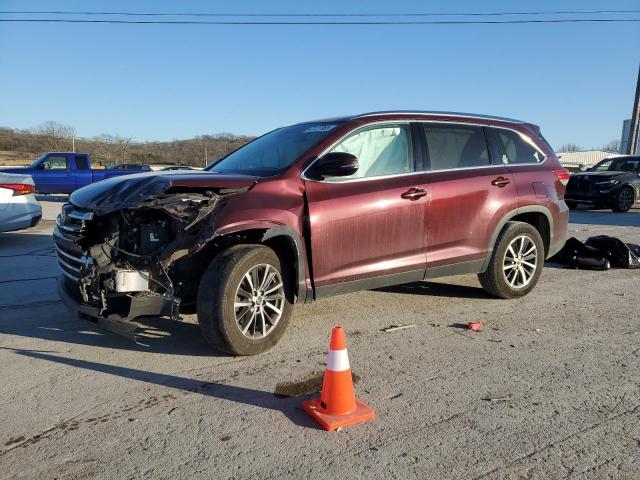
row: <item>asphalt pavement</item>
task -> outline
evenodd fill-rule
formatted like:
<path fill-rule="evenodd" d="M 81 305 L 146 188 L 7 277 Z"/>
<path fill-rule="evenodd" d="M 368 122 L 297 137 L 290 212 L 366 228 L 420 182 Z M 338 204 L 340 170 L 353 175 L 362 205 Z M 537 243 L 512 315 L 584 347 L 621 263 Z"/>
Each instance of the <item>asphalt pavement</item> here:
<path fill-rule="evenodd" d="M 62 203 L 43 201 L 44 221 L 34 229 L 0 235 L 0 478 L 114 479 L 139 478 L 203 479 L 208 478 L 467 478 L 640 478 L 640 270 L 578 271 L 547 264 L 536 290 L 518 301 L 488 298 L 474 276 L 449 277 L 428 282 L 343 295 L 296 308 L 289 330 L 275 349 L 256 357 L 232 357 L 212 351 L 200 336 L 195 317 L 185 317 L 183 322 L 155 319 L 142 322 L 144 347 L 96 328 L 93 324 L 74 318 L 57 299 L 54 277 L 58 274 L 51 235 L 54 216 Z M 317 391 L 326 359 L 330 329 L 333 324 L 344 324 L 358 397 L 376 409 L 376 420 L 337 432 L 325 433 L 301 411 L 301 402 Z M 605 211 L 574 211 L 571 216 L 570 234 L 582 239 L 595 234 L 607 234 L 640 244 L 640 209 L 621 214 Z M 485 322 L 485 331 L 474 333 L 462 327 L 471 320 Z M 386 333 L 384 327 L 408 323 L 414 327 Z"/>

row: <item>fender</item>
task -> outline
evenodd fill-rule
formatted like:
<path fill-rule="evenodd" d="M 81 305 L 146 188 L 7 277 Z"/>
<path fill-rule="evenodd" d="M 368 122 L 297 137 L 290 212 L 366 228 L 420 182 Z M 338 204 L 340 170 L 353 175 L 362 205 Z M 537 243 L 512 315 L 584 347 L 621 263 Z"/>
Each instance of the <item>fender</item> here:
<path fill-rule="evenodd" d="M 487 270 L 498 236 L 508 221 L 520 214 L 527 213 L 543 213 L 549 222 L 550 233 L 554 232 L 554 224 L 553 217 L 549 209 L 541 205 L 527 205 L 512 210 L 505 215 L 498 223 L 492 235 L 489 248 L 488 253 L 482 265 L 482 270 L 483 272 Z"/>
<path fill-rule="evenodd" d="M 306 276 L 306 253 L 303 242 L 299 236 L 291 227 L 271 221 L 260 221 L 258 222 L 244 222 L 225 226 L 224 228 L 216 231 L 216 237 L 224 236 L 229 234 L 250 231 L 264 231 L 259 241 L 263 242 L 278 237 L 285 237 L 290 240 L 294 247 L 295 253 L 294 265 L 296 278 L 296 295 L 299 303 L 310 303 L 313 299 L 313 290 L 307 287 Z"/>

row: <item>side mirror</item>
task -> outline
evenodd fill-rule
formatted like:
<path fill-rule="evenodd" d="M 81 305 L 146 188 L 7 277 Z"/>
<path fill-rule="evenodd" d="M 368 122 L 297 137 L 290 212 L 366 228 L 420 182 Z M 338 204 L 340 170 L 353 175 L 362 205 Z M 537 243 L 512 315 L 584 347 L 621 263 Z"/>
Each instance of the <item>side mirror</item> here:
<path fill-rule="evenodd" d="M 316 161 L 307 173 L 308 177 L 314 179 L 323 179 L 326 177 L 341 177 L 353 175 L 359 168 L 357 157 L 352 154 L 344 152 L 331 152 Z"/>
<path fill-rule="evenodd" d="M 588 170 L 587 165 L 583 163 L 579 165 L 579 170 L 582 172 L 584 172 Z"/>

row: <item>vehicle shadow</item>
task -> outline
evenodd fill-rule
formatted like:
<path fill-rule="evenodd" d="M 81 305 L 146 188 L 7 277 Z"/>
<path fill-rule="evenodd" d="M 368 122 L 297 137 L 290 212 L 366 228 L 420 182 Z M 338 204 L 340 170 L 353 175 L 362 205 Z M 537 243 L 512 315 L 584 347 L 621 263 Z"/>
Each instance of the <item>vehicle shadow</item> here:
<path fill-rule="evenodd" d="M 634 209 L 624 213 L 618 213 L 608 210 L 588 210 L 578 209 L 570 211 L 569 223 L 574 224 L 603 225 L 610 226 L 636 227 L 640 227 L 640 210 Z"/>
<path fill-rule="evenodd" d="M 310 396 L 288 397 L 276 396 L 273 392 L 269 392 L 231 385 L 221 382 L 213 382 L 167 374 L 158 373 L 126 367 L 105 364 L 91 361 L 69 358 L 51 354 L 43 351 L 11 349 L 18 355 L 34 359 L 42 360 L 64 365 L 134 380 L 142 382 L 184 391 L 247 405 L 280 412 L 296 425 L 316 429 L 320 428 L 300 408 L 301 399 Z"/>
<path fill-rule="evenodd" d="M 460 285 L 425 281 L 379 288 L 374 290 L 389 293 L 397 293 L 413 295 L 423 295 L 444 297 L 457 298 L 472 298 L 481 299 L 494 298 L 489 295 L 479 287 L 475 287 Z"/>
<path fill-rule="evenodd" d="M 41 255 L 43 251 L 49 252 L 51 256 L 56 255 L 54 251 L 55 247 L 50 234 L 42 234 L 38 227 L 31 228 L 17 232 L 8 232 L 0 233 L 0 254 L 8 256 Z"/>
<path fill-rule="evenodd" d="M 37 200 L 41 202 L 45 201 L 50 202 L 65 202 L 65 203 L 69 201 L 69 195 L 65 194 L 36 194 L 35 196 Z"/>
<path fill-rule="evenodd" d="M 86 320 L 76 319 L 69 313 L 65 312 L 62 317 L 55 315 L 53 322 L 49 316 L 42 322 L 33 322 L 33 312 L 43 308 L 51 312 L 64 311 L 64 306 L 59 302 L 49 302 L 49 304 L 40 304 L 36 303 L 28 308 L 31 313 L 8 311 L 4 311 L 0 323 L 0 330 L 3 334 L 70 344 L 109 349 L 135 351 L 170 355 L 220 357 L 229 357 L 229 354 L 215 350 L 207 344 L 200 332 L 199 325 L 195 323 L 180 322 L 163 318 L 150 317 L 138 318 L 135 323 L 140 326 L 136 331 L 136 341 L 123 337 L 102 329 L 98 325 Z"/>

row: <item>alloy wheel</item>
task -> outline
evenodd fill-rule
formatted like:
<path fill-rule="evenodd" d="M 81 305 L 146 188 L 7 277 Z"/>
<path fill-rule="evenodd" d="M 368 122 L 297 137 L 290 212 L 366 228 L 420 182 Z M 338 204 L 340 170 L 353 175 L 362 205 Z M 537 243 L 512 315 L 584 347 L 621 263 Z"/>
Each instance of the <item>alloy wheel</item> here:
<path fill-rule="evenodd" d="M 260 339 L 265 337 L 273 331 L 282 316 L 285 299 L 284 284 L 281 276 L 276 268 L 268 264 L 261 264 L 253 267 L 244 275 L 237 288 L 234 303 L 235 316 L 237 326 L 243 335 L 252 339 Z"/>
<path fill-rule="evenodd" d="M 618 201 L 618 205 L 620 210 L 626 210 L 630 209 L 633 204 L 633 192 L 629 188 L 625 188 L 619 192 Z"/>
<path fill-rule="evenodd" d="M 520 235 L 512 240 L 507 247 L 503 263 L 503 269 L 506 281 L 513 289 L 520 289 L 526 287 L 531 281 L 537 269 L 538 255 L 537 247 L 532 239 L 526 235 Z"/>

